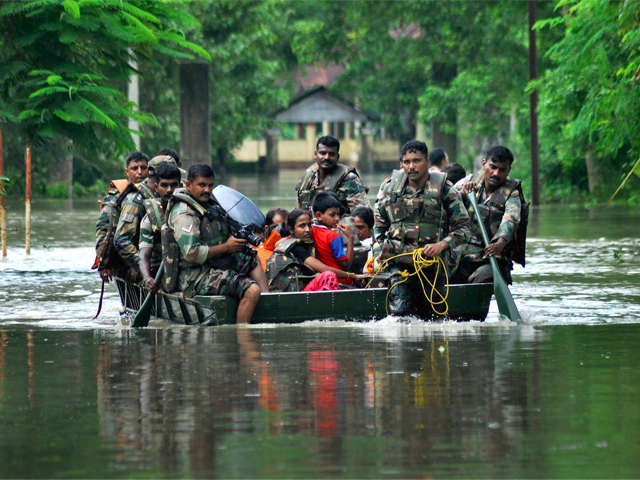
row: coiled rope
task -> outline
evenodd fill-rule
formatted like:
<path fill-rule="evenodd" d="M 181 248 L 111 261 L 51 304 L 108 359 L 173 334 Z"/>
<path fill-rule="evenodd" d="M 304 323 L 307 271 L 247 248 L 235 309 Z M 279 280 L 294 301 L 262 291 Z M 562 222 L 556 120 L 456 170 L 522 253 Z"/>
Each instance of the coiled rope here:
<path fill-rule="evenodd" d="M 432 306 L 434 311 L 438 315 L 446 315 L 448 312 L 448 305 L 446 301 L 449 291 L 449 280 L 446 267 L 442 259 L 438 256 L 431 258 L 426 258 L 422 256 L 423 249 L 420 248 L 412 252 L 396 255 L 385 260 L 380 266 L 365 288 L 368 288 L 378 274 L 388 262 L 399 257 L 412 256 L 413 265 L 415 271 L 411 273 L 407 270 L 397 272 L 404 278 L 390 286 L 387 293 L 385 305 L 387 315 L 389 314 L 388 305 L 390 292 L 397 286 L 405 282 L 411 277 L 417 275 L 419 280 L 425 297 Z M 436 289 L 436 281 L 442 267 L 446 279 L 445 283 L 446 287 L 444 296 Z M 436 264 L 436 270 L 432 282 L 423 271 L 423 270 Z M 435 306 L 444 305 L 444 311 L 439 311 Z M 427 294 L 427 284 L 430 288 L 430 292 Z M 437 296 L 439 299 L 433 299 Z"/>

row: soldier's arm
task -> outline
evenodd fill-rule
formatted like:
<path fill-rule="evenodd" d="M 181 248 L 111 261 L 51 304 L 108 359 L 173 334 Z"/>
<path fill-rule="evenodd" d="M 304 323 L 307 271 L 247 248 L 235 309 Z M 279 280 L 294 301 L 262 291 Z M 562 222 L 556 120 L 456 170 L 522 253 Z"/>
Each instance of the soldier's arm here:
<path fill-rule="evenodd" d="M 139 253 L 140 261 L 140 272 L 145 283 L 146 288 L 153 293 L 157 293 L 158 286 L 152 276 L 151 269 L 151 260 L 154 238 L 150 219 L 148 215 L 145 215 L 140 225 Z"/>
<path fill-rule="evenodd" d="M 202 245 L 200 241 L 200 233 L 199 229 L 200 223 L 199 219 L 195 215 L 185 212 L 177 215 L 170 219 L 174 234 L 175 239 L 185 260 L 191 263 L 203 264 L 207 259 L 209 249 L 206 245 Z"/>
<path fill-rule="evenodd" d="M 114 239 L 114 245 L 118 253 L 128 266 L 139 272 L 139 257 L 137 244 L 138 226 L 141 219 L 141 205 L 129 199 L 125 199 L 123 203 L 119 220 Z"/>
<path fill-rule="evenodd" d="M 390 226 L 390 222 L 386 210 L 381 205 L 382 200 L 384 197 L 384 188 L 386 184 L 386 181 L 381 184 L 374 207 L 374 237 L 377 243 L 382 243 Z"/>
<path fill-rule="evenodd" d="M 107 232 L 108 226 L 108 212 L 105 212 L 105 210 L 110 210 L 110 207 L 106 206 L 101 213 L 96 226 L 96 254 L 99 248 L 105 240 Z"/>
<path fill-rule="evenodd" d="M 343 180 L 338 188 L 341 191 L 345 194 L 350 211 L 352 211 L 356 208 L 362 206 L 370 208 L 371 206 L 369 199 L 367 195 L 368 189 L 357 175 L 353 173 L 349 173 Z"/>
<path fill-rule="evenodd" d="M 101 246 L 105 239 L 108 230 L 109 224 L 109 217 L 113 207 L 106 203 L 108 197 L 105 198 L 102 209 L 96 225 L 96 251 L 97 253 L 100 246 Z"/>
<path fill-rule="evenodd" d="M 499 229 L 491 240 L 492 244 L 496 242 L 500 239 L 504 239 L 506 245 L 515 238 L 515 234 L 517 230 L 520 219 L 521 206 L 522 206 L 518 190 L 515 189 L 505 203 L 505 209 Z"/>
<path fill-rule="evenodd" d="M 470 174 L 460 180 L 454 185 L 461 195 L 462 195 L 464 199 L 469 192 L 477 189 L 477 185 L 471 182 L 474 174 Z"/>
<path fill-rule="evenodd" d="M 444 239 L 450 249 L 452 249 L 468 241 L 470 237 L 470 219 L 467 211 L 462 201 L 461 195 L 457 189 L 450 182 L 446 182 L 443 191 L 443 205 L 446 211 L 449 225 L 449 234 Z"/>
<path fill-rule="evenodd" d="M 179 213 L 172 221 L 174 231 L 174 235 L 182 254 L 187 261 L 192 263 L 203 264 L 208 260 L 217 256 L 226 255 L 242 251 L 242 250 L 247 241 L 230 236 L 225 243 L 213 246 L 209 246 L 203 245 L 200 241 L 200 230 L 199 232 L 200 220 L 195 216 L 188 213 Z"/>

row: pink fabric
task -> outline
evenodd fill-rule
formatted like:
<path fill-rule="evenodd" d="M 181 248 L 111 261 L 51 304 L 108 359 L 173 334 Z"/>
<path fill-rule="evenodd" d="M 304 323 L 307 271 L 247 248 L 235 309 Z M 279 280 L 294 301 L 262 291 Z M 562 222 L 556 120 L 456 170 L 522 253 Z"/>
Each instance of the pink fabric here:
<path fill-rule="evenodd" d="M 303 290 L 305 292 L 321 291 L 336 290 L 340 290 L 340 288 L 337 276 L 334 272 L 329 271 L 325 271 L 315 277 Z"/>

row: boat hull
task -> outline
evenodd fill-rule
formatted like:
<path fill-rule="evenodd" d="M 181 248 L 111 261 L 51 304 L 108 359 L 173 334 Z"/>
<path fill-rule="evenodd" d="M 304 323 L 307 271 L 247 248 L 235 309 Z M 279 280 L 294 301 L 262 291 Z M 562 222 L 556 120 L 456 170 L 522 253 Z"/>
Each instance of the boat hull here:
<path fill-rule="evenodd" d="M 313 320 L 369 321 L 386 317 L 387 288 L 372 288 L 316 292 L 267 293 L 261 295 L 252 320 L 253 324 L 268 323 L 298 323 Z M 234 299 L 222 296 L 199 296 L 189 299 L 181 299 L 178 295 L 159 292 L 156 296 L 152 310 L 153 316 L 180 324 L 193 325 L 216 325 L 235 324 L 238 302 Z M 450 310 L 446 316 L 425 317 L 425 319 L 438 320 L 445 318 L 459 320 L 484 320 L 487 316 L 493 292 L 493 284 L 472 284 L 468 285 L 450 285 L 447 302 Z M 125 311 L 130 314 L 135 315 L 148 293 L 145 288 L 116 279 L 121 301 Z"/>

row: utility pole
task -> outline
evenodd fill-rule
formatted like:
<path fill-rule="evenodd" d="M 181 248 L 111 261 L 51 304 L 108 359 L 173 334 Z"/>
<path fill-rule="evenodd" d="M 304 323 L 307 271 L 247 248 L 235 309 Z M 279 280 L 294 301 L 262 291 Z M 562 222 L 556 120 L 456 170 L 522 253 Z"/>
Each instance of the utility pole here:
<path fill-rule="evenodd" d="M 5 198 L 1 191 L 0 192 L 0 237 L 2 244 L 2 258 L 7 257 L 7 238 L 6 207 Z M 4 176 L 4 165 L 2 135 L 2 130 L 0 130 L 0 177 Z M 2 189 L 2 180 L 0 179 L 0 191 Z"/>
<path fill-rule="evenodd" d="M 32 169 L 31 146 L 30 138 L 27 138 L 26 153 L 25 152 L 26 174 L 26 190 L 25 213 L 25 243 L 26 255 L 30 255 L 31 251 L 31 197 Z"/>
<path fill-rule="evenodd" d="M 537 113 L 538 93 L 537 89 L 532 91 L 530 98 L 530 137 L 531 159 L 531 182 L 532 204 L 537 207 L 540 203 L 539 176 L 539 155 L 538 132 L 538 118 Z M 537 62 L 536 31 L 532 28 L 536 22 L 536 0 L 528 0 L 529 41 L 529 81 L 537 80 Z"/>

